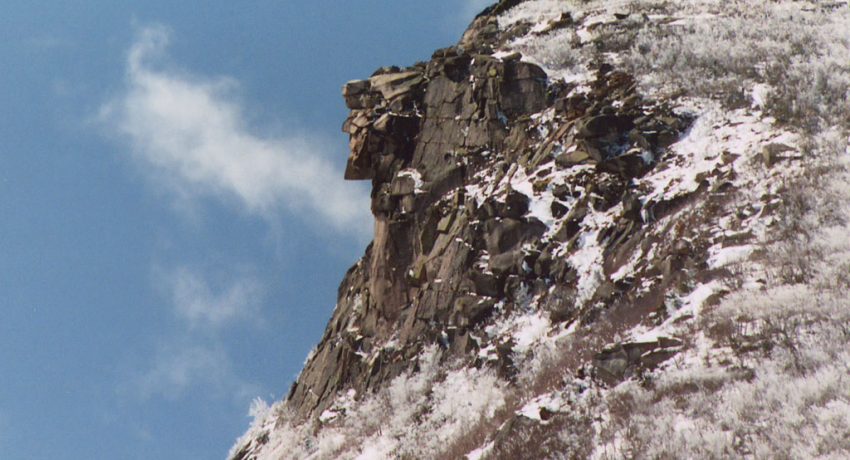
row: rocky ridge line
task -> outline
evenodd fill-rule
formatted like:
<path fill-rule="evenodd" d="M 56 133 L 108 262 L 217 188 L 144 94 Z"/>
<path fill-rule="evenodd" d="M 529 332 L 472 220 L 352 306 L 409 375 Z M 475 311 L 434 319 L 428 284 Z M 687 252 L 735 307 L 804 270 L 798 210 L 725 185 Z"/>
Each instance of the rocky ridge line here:
<path fill-rule="evenodd" d="M 725 281 L 734 277 L 731 262 L 752 252 L 748 243 L 761 236 L 782 200 L 778 186 L 784 173 L 775 164 L 796 162 L 796 138 L 743 109 L 720 112 L 704 107 L 672 110 L 666 101 L 649 100 L 638 91 L 635 79 L 601 51 L 589 65 L 590 75 L 577 81 L 556 79 L 518 53 L 498 51 L 516 37 L 550 34 L 569 27 L 577 30 L 628 27 L 633 18 L 625 13 L 604 14 L 601 23 L 563 13 L 543 25 L 520 22 L 500 27 L 498 16 L 522 2 L 502 2 L 478 16 L 457 46 L 437 51 L 429 62 L 406 68 L 381 68 L 369 79 L 347 83 L 342 93 L 351 113 L 343 128 L 352 137 L 346 179 L 373 181 L 372 210 L 376 220 L 375 238 L 361 261 L 350 269 L 340 287 L 338 305 L 322 339 L 287 397 L 287 407 L 320 431 L 344 418 L 352 399 L 367 398 L 398 377 L 418 371 L 424 350 L 437 345 L 443 362 L 496 370 L 504 380 L 513 383 L 538 351 L 532 344 L 584 336 L 584 348 L 570 362 L 568 371 L 603 388 L 657 368 L 692 344 L 681 327 L 726 294 Z M 503 453 L 522 448 L 512 435 L 534 424 L 574 423 L 570 401 L 540 396 L 490 436 L 490 448 Z M 262 435 L 243 444 L 233 458 L 250 458 L 264 443 Z"/>
<path fill-rule="evenodd" d="M 593 210 L 600 212 L 621 206 L 613 226 L 597 237 L 608 256 L 612 273 L 624 260 L 621 249 L 634 247 L 648 216 L 638 198 L 635 181 L 655 166 L 690 121 L 637 94 L 634 78 L 601 61 L 588 92 L 577 91 L 576 85 L 549 81 L 541 67 L 522 61 L 520 55 L 495 56 L 481 53 L 492 50 L 491 17 L 483 15 L 476 22 L 458 46 L 436 51 L 431 61 L 406 68 L 380 68 L 370 79 L 346 83 L 343 94 L 351 113 L 343 128 L 351 137 L 351 152 L 345 178 L 372 181 L 372 210 L 376 220 L 375 238 L 362 261 L 350 270 L 340 288 L 339 303 L 323 339 L 288 396 L 289 401 L 305 416 L 321 414 L 339 393 L 351 388 L 363 395 L 415 366 L 415 359 L 427 344 L 438 343 L 450 353 L 476 362 L 479 351 L 491 345 L 483 331 L 495 314 L 506 315 L 517 307 L 518 294 L 552 298 L 540 307 L 551 311 L 555 322 L 591 321 L 587 307 L 614 297 L 636 296 L 627 285 L 604 284 L 585 294 L 584 305 L 568 305 L 563 299 L 576 298 L 579 276 L 565 256 L 579 245 L 583 219 Z M 469 191 L 523 175 L 534 189 L 551 189 L 552 200 L 541 216 L 530 209 L 532 196 L 510 186 L 479 197 Z M 512 374 L 510 344 L 495 344 L 503 353 L 498 362 L 506 378 Z M 665 205 L 653 204 L 652 219 L 663 217 Z M 555 184 L 551 176 L 559 174 L 572 176 Z"/>

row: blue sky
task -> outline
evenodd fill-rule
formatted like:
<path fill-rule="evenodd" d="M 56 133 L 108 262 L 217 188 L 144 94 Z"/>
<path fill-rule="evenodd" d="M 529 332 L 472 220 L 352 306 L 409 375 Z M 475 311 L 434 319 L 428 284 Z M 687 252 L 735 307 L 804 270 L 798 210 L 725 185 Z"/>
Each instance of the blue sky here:
<path fill-rule="evenodd" d="M 29 1 L 4 0 L 0 14 L 0 202 L 0 459 L 220 459 L 248 425 L 247 410 L 253 398 L 277 399 L 284 395 L 311 347 L 318 341 L 332 310 L 338 285 L 346 269 L 360 256 L 371 234 L 367 184 L 341 181 L 348 141 L 339 129 L 347 113 L 339 93 L 344 81 L 367 77 L 378 65 L 408 65 L 428 58 L 433 49 L 453 44 L 482 1 L 270 1 Z"/>

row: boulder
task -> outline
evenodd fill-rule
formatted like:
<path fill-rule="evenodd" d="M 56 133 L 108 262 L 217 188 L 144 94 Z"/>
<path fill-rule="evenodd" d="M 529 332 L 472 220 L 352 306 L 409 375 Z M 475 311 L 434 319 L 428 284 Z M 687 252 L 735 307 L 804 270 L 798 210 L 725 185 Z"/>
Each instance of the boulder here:
<path fill-rule="evenodd" d="M 643 154 L 640 150 L 634 149 L 624 154 L 615 157 L 609 158 L 597 164 L 597 168 L 601 171 L 619 175 L 625 179 L 639 178 L 651 169 L 651 163 L 647 161 L 647 156 Z"/>
<path fill-rule="evenodd" d="M 502 275 L 514 273 L 518 273 L 524 256 L 523 252 L 518 248 L 514 249 L 491 256 L 488 262 L 488 269 L 495 274 L 502 276 Z"/>
<path fill-rule="evenodd" d="M 550 208 L 553 217 L 558 219 L 566 215 L 568 211 L 568 207 L 561 203 L 557 201 L 553 201 Z"/>
<path fill-rule="evenodd" d="M 350 140 L 350 153 L 344 174 L 344 180 L 363 180 L 373 178 L 371 155 L 367 145 L 368 141 L 368 133 L 364 132 L 352 136 Z"/>
<path fill-rule="evenodd" d="M 501 294 L 501 288 L 498 280 L 492 272 L 485 272 L 477 270 L 470 272 L 469 276 L 474 286 L 474 289 L 477 294 L 481 296 L 486 296 L 496 298 Z"/>
<path fill-rule="evenodd" d="M 523 115 L 537 113 L 546 107 L 547 103 L 546 73 L 537 65 L 519 61 L 509 61 L 504 63 L 503 73 L 499 97 L 502 112 L 510 119 Z"/>
<path fill-rule="evenodd" d="M 509 218 L 494 218 L 487 221 L 484 226 L 485 233 L 484 239 L 487 250 L 492 256 L 504 253 L 520 246 L 529 239 L 538 238 L 546 231 L 547 227 L 537 219 L 521 220 Z"/>
<path fill-rule="evenodd" d="M 483 318 L 491 313 L 495 305 L 494 299 L 483 299 L 476 296 L 461 296 L 455 300 L 454 306 L 454 310 L 456 314 L 455 318 L 462 318 L 464 321 L 457 321 L 459 325 L 466 326 L 480 322 Z"/>
<path fill-rule="evenodd" d="M 610 385 L 615 385 L 642 371 L 655 369 L 662 363 L 674 356 L 681 348 L 683 344 L 680 340 L 665 337 L 661 337 L 654 341 L 632 342 L 614 345 L 597 354 L 593 361 L 595 377 L 604 383 Z"/>
<path fill-rule="evenodd" d="M 369 95 L 371 88 L 370 80 L 355 80 L 347 83 L 343 86 L 343 95 L 347 108 L 354 110 L 370 108 L 373 104 L 373 98 Z"/>
<path fill-rule="evenodd" d="M 575 165 L 586 163 L 592 160 L 590 154 L 584 150 L 574 150 L 574 151 L 558 155 L 555 159 L 555 164 L 562 168 L 569 168 Z"/>
<path fill-rule="evenodd" d="M 484 237 L 487 250 L 491 255 L 491 257 L 508 251 L 514 248 L 522 242 L 524 235 L 524 225 L 520 220 L 509 218 L 501 219 L 495 218 L 488 221 L 485 225 L 485 230 L 486 234 Z"/>
<path fill-rule="evenodd" d="M 370 86 L 373 91 L 380 92 L 384 99 L 389 101 L 396 97 L 410 92 L 425 80 L 420 72 L 414 71 L 407 71 L 403 72 L 382 74 L 374 76 L 369 79 Z"/>
<path fill-rule="evenodd" d="M 631 119 L 623 116 L 603 114 L 587 118 L 577 125 L 577 129 L 576 136 L 580 138 L 595 138 L 607 136 L 613 133 L 625 133 L 632 129 L 633 123 Z"/>
<path fill-rule="evenodd" d="M 390 188 L 390 195 L 395 196 L 412 195 L 415 191 L 416 183 L 414 178 L 409 176 L 398 176 L 393 179 Z"/>
<path fill-rule="evenodd" d="M 762 148 L 762 157 L 764 164 L 768 167 L 770 167 L 782 158 L 784 153 L 796 150 L 792 147 L 781 143 L 769 143 Z"/>
<path fill-rule="evenodd" d="M 495 218 L 502 218 L 519 220 L 528 212 L 530 201 L 526 195 L 511 189 L 502 200 L 492 197 L 486 200 L 478 210 L 479 216 L 484 219 Z"/>

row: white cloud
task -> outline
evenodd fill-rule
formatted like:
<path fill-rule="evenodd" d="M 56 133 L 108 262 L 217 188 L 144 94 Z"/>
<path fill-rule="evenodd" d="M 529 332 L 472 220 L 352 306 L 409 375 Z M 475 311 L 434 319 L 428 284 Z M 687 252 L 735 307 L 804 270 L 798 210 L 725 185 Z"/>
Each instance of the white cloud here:
<path fill-rule="evenodd" d="M 257 280 L 248 276 L 236 276 L 224 281 L 212 282 L 197 271 L 184 267 L 173 270 L 154 269 L 154 279 L 158 289 L 170 300 L 168 307 L 179 321 L 171 333 L 157 340 L 157 347 L 150 357 L 150 362 L 132 375 L 131 387 L 135 396 L 145 400 L 155 396 L 175 400 L 197 391 L 214 398 L 230 398 L 241 404 L 259 394 L 260 388 L 242 379 L 232 365 L 227 346 L 226 336 L 227 328 L 241 322 L 261 323 L 262 286 Z"/>
<path fill-rule="evenodd" d="M 321 143 L 298 135 L 273 137 L 256 135 L 249 126 L 238 101 L 232 95 L 238 83 L 228 78 L 202 78 L 163 68 L 162 61 L 170 36 L 162 26 L 142 29 L 129 51 L 126 64 L 127 85 L 124 91 L 102 108 L 99 119 L 127 142 L 137 158 L 150 167 L 153 176 L 165 180 L 177 199 L 210 195 L 237 201 L 250 212 L 272 219 L 283 209 L 302 214 L 330 225 L 335 231 L 361 234 L 370 232 L 369 200 L 361 185 L 342 182 L 342 172 L 323 156 Z"/>
<path fill-rule="evenodd" d="M 176 314 L 187 322 L 191 329 L 203 328 L 208 329 L 215 329 L 239 320 L 259 320 L 260 306 L 262 299 L 262 289 L 259 282 L 251 278 L 245 277 L 234 280 L 224 287 L 213 290 L 208 282 L 199 274 L 185 267 L 176 270 L 167 277 Z"/>
<path fill-rule="evenodd" d="M 138 381 L 139 392 L 143 399 L 159 396 L 169 399 L 177 399 L 183 396 L 191 389 L 203 388 L 205 395 L 216 397 L 229 397 L 240 401 L 248 399 L 258 393 L 258 388 L 238 378 L 232 368 L 231 362 L 225 350 L 218 346 L 207 346 L 192 342 L 162 344 L 156 354 L 152 366 Z"/>

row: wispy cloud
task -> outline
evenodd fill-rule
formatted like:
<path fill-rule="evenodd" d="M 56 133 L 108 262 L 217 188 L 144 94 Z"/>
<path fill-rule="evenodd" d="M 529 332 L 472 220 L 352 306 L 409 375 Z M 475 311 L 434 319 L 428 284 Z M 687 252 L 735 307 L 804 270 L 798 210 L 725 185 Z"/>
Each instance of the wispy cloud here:
<path fill-rule="evenodd" d="M 175 313 L 181 318 L 186 321 L 191 329 L 217 329 L 237 321 L 246 320 L 256 322 L 260 320 L 259 313 L 263 293 L 260 283 L 255 279 L 243 276 L 231 281 L 226 285 L 214 290 L 202 275 L 184 266 L 163 276 L 170 290 Z"/>
<path fill-rule="evenodd" d="M 155 397 L 177 400 L 200 389 L 208 397 L 229 398 L 241 404 L 259 394 L 259 388 L 243 379 L 232 366 L 226 340 L 228 329 L 240 323 L 262 324 L 263 286 L 257 279 L 240 274 L 216 278 L 214 283 L 200 271 L 184 267 L 172 270 L 154 268 L 154 282 L 158 291 L 168 300 L 167 307 L 177 321 L 171 333 L 159 337 L 149 362 L 132 375 L 131 385 L 135 396 L 145 400 Z"/>
<path fill-rule="evenodd" d="M 163 64 L 170 34 L 164 27 L 149 27 L 140 30 L 126 57 L 126 90 L 101 108 L 100 120 L 127 143 L 134 154 L 158 178 L 164 178 L 177 199 L 201 196 L 213 196 L 238 201 L 248 212 L 274 219 L 284 209 L 315 219 L 339 232 L 361 233 L 369 231 L 368 196 L 360 185 L 343 182 L 341 170 L 325 158 L 321 143 L 301 135 L 270 137 L 257 134 L 252 130 L 234 93 L 239 86 L 233 79 L 197 77 L 180 70 L 170 69 Z"/>
<path fill-rule="evenodd" d="M 222 347 L 213 345 L 206 345 L 190 341 L 161 344 L 154 358 L 152 367 L 137 380 L 140 395 L 144 400 L 158 395 L 167 399 L 179 399 L 192 390 L 203 388 L 206 395 L 218 397 L 227 397 L 242 402 L 256 395 L 260 391 L 257 387 L 242 380 L 235 373 L 228 355 Z"/>

